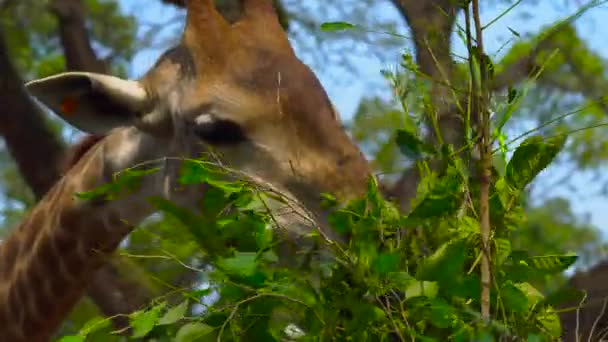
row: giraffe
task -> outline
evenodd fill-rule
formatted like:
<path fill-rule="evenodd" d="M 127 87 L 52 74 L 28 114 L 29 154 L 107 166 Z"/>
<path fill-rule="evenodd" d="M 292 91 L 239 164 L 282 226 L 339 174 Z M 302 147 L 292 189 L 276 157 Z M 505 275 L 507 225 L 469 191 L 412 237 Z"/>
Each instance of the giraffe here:
<path fill-rule="evenodd" d="M 48 341 L 81 296 L 92 275 L 135 225 L 155 211 L 148 200 L 150 196 L 162 196 L 184 206 L 193 206 L 204 194 L 204 187 L 184 188 L 177 184 L 177 175 L 182 157 L 198 157 L 210 151 L 223 163 L 293 198 L 303 209 L 312 214 L 319 229 L 327 229 L 327 211 L 320 206 L 320 194 L 329 192 L 344 200 L 363 195 L 371 172 L 368 162 L 344 130 L 324 89 L 312 71 L 298 59 L 278 21 L 271 0 L 241 0 L 242 14 L 236 22 L 228 23 L 218 12 L 212 0 L 187 0 L 186 5 L 186 24 L 180 42 L 161 56 L 154 66 L 139 80 L 125 80 L 114 76 L 79 72 L 65 73 L 30 82 L 26 86 L 30 94 L 72 126 L 85 132 L 101 136 L 33 209 L 15 230 L 0 245 L 0 341 Z M 152 160 L 163 160 L 163 170 L 146 176 L 137 190 L 110 201 L 97 199 L 85 200 L 75 195 L 111 181 L 116 173 Z M 310 223 L 289 218 L 294 229 L 310 229 Z"/>

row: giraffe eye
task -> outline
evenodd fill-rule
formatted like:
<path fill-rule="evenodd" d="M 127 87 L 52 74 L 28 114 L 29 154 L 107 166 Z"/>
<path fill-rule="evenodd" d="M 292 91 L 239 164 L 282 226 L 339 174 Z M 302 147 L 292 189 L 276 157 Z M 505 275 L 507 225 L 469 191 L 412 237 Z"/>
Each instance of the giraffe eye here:
<path fill-rule="evenodd" d="M 225 145 L 235 145 L 243 142 L 247 140 L 246 136 L 242 129 L 238 124 L 231 120 L 219 119 L 211 115 L 203 115 L 196 119 L 195 124 L 194 132 L 199 138 L 212 145 L 216 145 L 220 146 Z"/>

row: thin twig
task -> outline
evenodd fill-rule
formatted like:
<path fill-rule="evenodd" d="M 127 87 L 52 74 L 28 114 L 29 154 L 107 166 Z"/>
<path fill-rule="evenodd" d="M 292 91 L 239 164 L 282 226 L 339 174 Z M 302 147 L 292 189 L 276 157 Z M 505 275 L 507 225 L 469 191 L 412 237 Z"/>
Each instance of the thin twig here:
<path fill-rule="evenodd" d="M 596 318 L 592 326 L 592 328 L 590 332 L 589 331 L 588 342 L 591 342 L 596 328 L 602 316 L 603 317 L 604 316 L 608 303 L 608 297 L 605 297 L 603 301 L 603 305 L 600 313 Z"/>
<path fill-rule="evenodd" d="M 579 335 L 580 327 L 580 312 L 583 305 L 587 297 L 587 296 L 586 292 L 582 300 L 580 301 L 578 306 L 576 310 L 576 319 L 575 336 L 576 342 L 579 342 L 580 340 L 580 333 Z"/>
<path fill-rule="evenodd" d="M 398 336 L 401 342 L 402 341 L 406 341 L 404 336 L 402 334 L 394 318 L 393 317 L 388 299 L 386 304 L 382 302 L 382 299 L 378 296 L 376 296 L 376 300 L 384 310 L 385 312 L 388 316 L 390 320 L 393 325 L 395 332 Z"/>
<path fill-rule="evenodd" d="M 481 316 L 486 322 L 490 320 L 490 313 L 491 271 L 491 256 L 490 243 L 491 231 L 489 207 L 489 196 L 491 180 L 492 155 L 489 111 L 487 107 L 489 103 L 489 90 L 487 62 L 483 46 L 483 29 L 480 18 L 479 9 L 479 0 L 472 0 L 472 14 L 475 28 L 476 52 L 472 49 L 471 24 L 469 9 L 465 12 L 467 23 L 467 43 L 469 50 L 469 66 L 471 70 L 473 110 L 477 113 L 480 126 L 480 133 L 479 149 L 481 157 L 480 196 L 479 200 L 480 232 L 482 242 L 481 265 Z M 477 58 L 479 69 L 479 83 L 477 87 L 477 78 L 474 72 L 472 59 Z"/>

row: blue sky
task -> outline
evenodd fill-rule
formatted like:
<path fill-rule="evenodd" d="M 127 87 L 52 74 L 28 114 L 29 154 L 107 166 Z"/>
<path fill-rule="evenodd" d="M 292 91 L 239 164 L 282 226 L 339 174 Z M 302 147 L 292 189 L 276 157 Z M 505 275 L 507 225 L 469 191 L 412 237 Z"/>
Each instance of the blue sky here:
<path fill-rule="evenodd" d="M 372 93 L 390 96 L 390 91 L 380 74 L 380 70 L 398 64 L 400 50 L 395 50 L 385 54 L 384 60 L 371 56 L 362 56 L 356 59 L 356 67 L 357 80 L 347 83 L 337 82 L 331 66 L 323 71 L 317 70 L 317 74 L 340 112 L 344 120 L 350 120 L 362 96 Z M 538 32 L 542 27 L 574 13 L 579 8 L 591 0 L 543 0 L 539 1 L 523 0 L 522 4 L 484 31 L 484 38 L 488 52 L 492 55 L 509 39 L 513 38 L 509 28 L 522 34 Z M 597 7 L 577 19 L 576 26 L 580 35 L 588 38 L 587 42 L 591 48 L 604 57 L 608 58 L 608 49 L 606 42 L 608 27 L 603 21 L 608 19 L 608 6 L 604 4 Z M 581 215 L 589 215 L 591 222 L 608 234 L 608 197 L 591 197 L 572 193 L 565 189 L 554 189 L 553 193 L 571 198 L 575 211 Z M 174 18 L 179 12 L 169 6 L 159 5 L 159 1 L 139 0 L 119 0 L 125 12 L 135 15 L 140 22 L 165 22 Z M 132 62 L 131 77 L 138 77 L 150 67 L 165 47 L 157 49 L 147 49 L 137 54 Z M 388 0 L 377 0 L 378 5 L 374 7 L 372 14 L 379 20 L 390 20 L 402 22 Z M 482 21 L 487 22 L 496 17 L 509 6 L 505 1 L 481 2 L 492 3 L 492 7 L 482 8 Z M 573 177 L 573 182 L 578 188 L 592 187 L 593 183 L 586 174 L 578 174 Z M 341 20 L 356 23 L 352 18 L 342 18 L 333 13 L 324 13 L 317 18 L 318 22 Z M 542 174 L 541 181 L 558 177 L 563 170 L 554 166 Z M 454 52 L 460 55 L 466 55 L 464 48 L 458 39 L 454 39 Z M 164 31 L 169 38 L 170 32 L 181 27 L 181 22 L 174 22 Z M 320 3 L 315 0 L 308 0 L 314 7 Z M 407 35 L 407 29 L 402 25 L 400 32 Z M 404 40 L 404 47 L 408 48 L 408 43 Z M 608 128 L 599 128 L 605 130 L 608 138 Z"/>

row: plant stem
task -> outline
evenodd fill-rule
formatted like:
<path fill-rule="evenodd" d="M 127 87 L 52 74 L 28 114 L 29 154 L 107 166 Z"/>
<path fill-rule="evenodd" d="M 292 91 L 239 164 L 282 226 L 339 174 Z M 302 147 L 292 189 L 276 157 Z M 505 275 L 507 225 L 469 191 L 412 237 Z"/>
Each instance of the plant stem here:
<path fill-rule="evenodd" d="M 490 125 L 490 120 L 488 107 L 489 103 L 488 80 L 488 68 L 489 64 L 483 48 L 482 27 L 479 12 L 479 0 L 472 0 L 473 16 L 475 24 L 477 47 L 477 59 L 479 63 L 480 79 L 479 94 L 475 94 L 474 98 L 478 104 L 472 107 L 477 109 L 481 134 L 481 138 L 479 143 L 481 162 L 480 189 L 480 201 L 479 205 L 480 217 L 480 229 L 482 244 L 481 273 L 481 315 L 484 320 L 488 321 L 490 317 L 491 266 L 491 259 L 490 240 L 491 232 L 489 202 L 489 196 L 491 180 L 492 155 Z"/>

